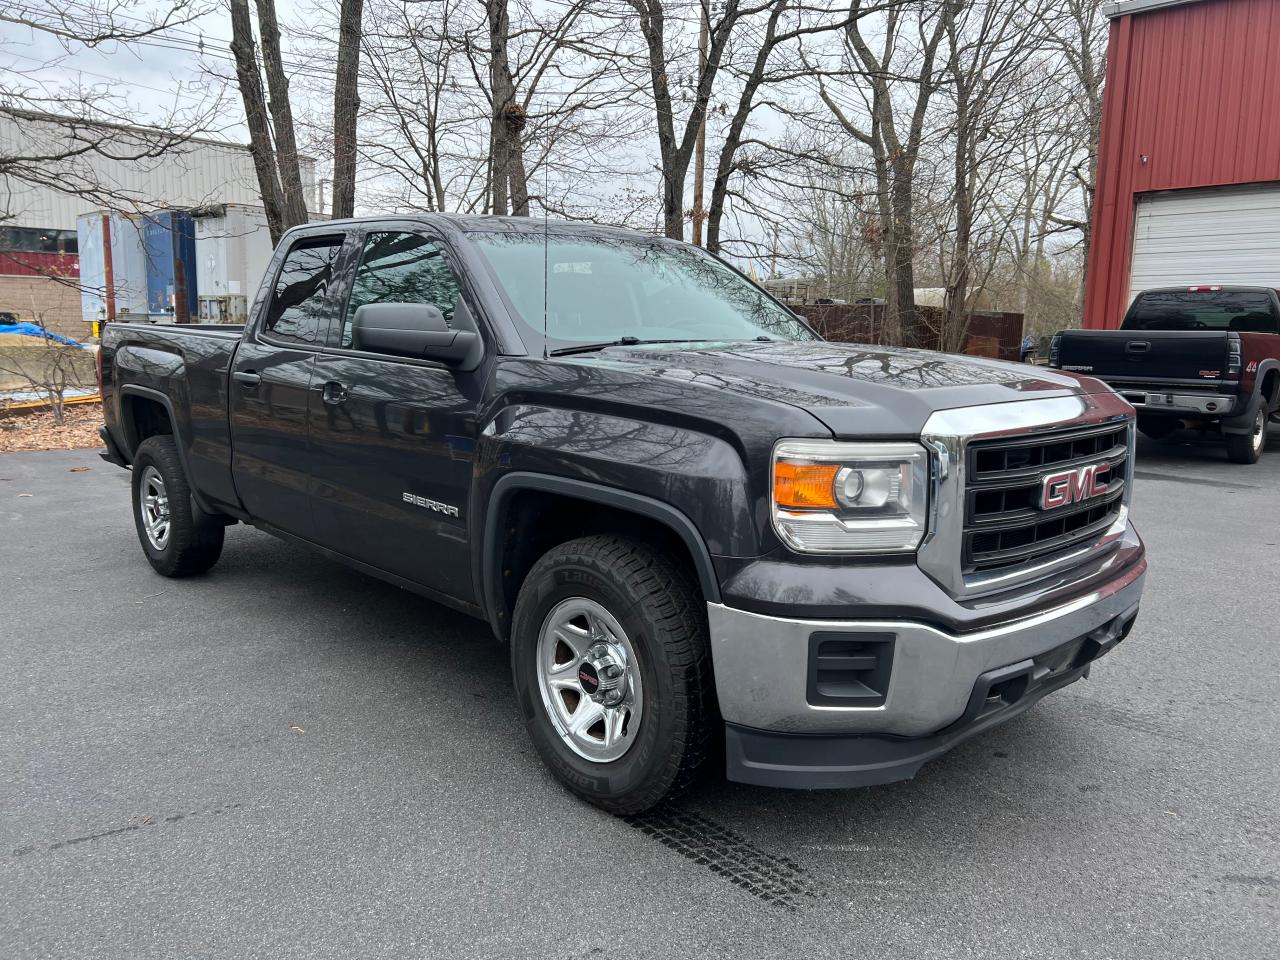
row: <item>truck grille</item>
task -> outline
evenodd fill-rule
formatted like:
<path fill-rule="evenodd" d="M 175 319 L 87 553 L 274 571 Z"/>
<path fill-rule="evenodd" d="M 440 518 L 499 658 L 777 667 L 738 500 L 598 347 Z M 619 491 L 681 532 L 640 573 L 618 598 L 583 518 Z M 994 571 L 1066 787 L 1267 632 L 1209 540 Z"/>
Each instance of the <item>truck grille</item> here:
<path fill-rule="evenodd" d="M 1128 423 L 1042 434 L 1025 437 L 974 441 L 967 451 L 962 570 L 968 575 L 1018 566 L 1070 550 L 1100 535 L 1114 523 L 1123 507 L 1124 479 L 1128 473 Z M 1108 469 L 1098 471 L 1098 480 L 1106 485 L 1105 493 L 1047 510 L 1039 505 L 1045 476 L 1097 464 L 1109 464 Z"/>

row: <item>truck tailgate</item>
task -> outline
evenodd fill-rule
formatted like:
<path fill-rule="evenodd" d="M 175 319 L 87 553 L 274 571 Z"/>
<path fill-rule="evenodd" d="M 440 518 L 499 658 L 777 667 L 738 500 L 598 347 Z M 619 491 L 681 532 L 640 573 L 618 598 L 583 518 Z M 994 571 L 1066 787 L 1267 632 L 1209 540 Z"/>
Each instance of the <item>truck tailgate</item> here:
<path fill-rule="evenodd" d="M 1214 381 L 1222 378 L 1228 359 L 1228 334 L 1223 331 L 1194 330 L 1190 331 L 1095 331 L 1073 330 L 1063 332 L 1059 348 L 1059 362 L 1062 369 L 1087 373 L 1105 378 L 1109 376 L 1153 381 L 1172 380 Z"/>

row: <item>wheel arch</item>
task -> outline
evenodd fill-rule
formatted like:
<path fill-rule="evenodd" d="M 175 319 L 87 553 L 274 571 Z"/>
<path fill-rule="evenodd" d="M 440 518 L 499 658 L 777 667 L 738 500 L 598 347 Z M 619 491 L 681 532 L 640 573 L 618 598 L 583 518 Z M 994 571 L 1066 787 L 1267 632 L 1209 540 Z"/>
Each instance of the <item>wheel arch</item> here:
<path fill-rule="evenodd" d="M 668 503 L 637 493 L 580 480 L 516 470 L 501 477 L 492 489 L 484 522 L 478 581 L 485 613 L 496 636 L 503 641 L 509 637 L 511 617 L 518 590 L 533 563 L 550 547 L 581 535 L 614 531 L 677 547 L 708 602 L 720 602 L 719 583 L 709 551 L 697 527 L 688 516 Z"/>
<path fill-rule="evenodd" d="M 179 432 L 178 420 L 172 399 L 162 392 L 147 387 L 126 383 L 120 389 L 120 426 L 123 437 L 122 451 L 130 464 L 135 460 L 137 450 L 141 443 L 153 436 L 167 435 L 172 436 L 180 463 L 190 486 L 192 477 L 185 444 Z M 204 512 L 215 515 L 217 511 L 212 510 L 192 484 L 190 493 L 197 506 Z"/>
<path fill-rule="evenodd" d="M 167 434 L 173 436 L 181 457 L 183 452 L 177 436 L 176 418 L 171 400 L 161 392 L 130 384 L 121 387 L 121 412 L 120 423 L 123 436 L 123 451 L 132 463 L 140 444 L 151 436 Z M 186 465 L 183 457 L 184 470 Z"/>
<path fill-rule="evenodd" d="M 1280 405 L 1280 361 L 1273 361 L 1263 363 L 1259 386 L 1259 392 L 1273 410 Z"/>

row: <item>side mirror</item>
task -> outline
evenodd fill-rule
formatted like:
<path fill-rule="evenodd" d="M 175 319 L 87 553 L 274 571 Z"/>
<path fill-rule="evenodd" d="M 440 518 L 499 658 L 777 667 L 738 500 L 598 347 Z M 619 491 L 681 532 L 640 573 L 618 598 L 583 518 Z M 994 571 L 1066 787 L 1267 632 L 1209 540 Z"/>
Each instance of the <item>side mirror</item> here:
<path fill-rule="evenodd" d="M 438 306 L 422 303 L 376 303 L 358 307 L 352 320 L 352 345 L 354 349 L 377 353 L 439 361 L 464 370 L 471 370 L 478 366 L 482 351 L 482 340 L 476 331 L 449 328 Z"/>

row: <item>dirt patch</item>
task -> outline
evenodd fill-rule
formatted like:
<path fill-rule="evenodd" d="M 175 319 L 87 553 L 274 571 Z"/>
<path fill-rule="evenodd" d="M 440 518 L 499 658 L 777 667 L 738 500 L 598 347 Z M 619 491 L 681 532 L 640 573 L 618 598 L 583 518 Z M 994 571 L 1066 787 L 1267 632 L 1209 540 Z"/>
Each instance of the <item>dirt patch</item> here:
<path fill-rule="evenodd" d="M 100 447 L 102 444 L 97 431 L 103 423 L 101 403 L 83 403 L 64 407 L 65 423 L 59 426 L 55 424 L 53 416 L 47 409 L 31 411 L 15 411 L 0 414 L 0 453 L 41 450 L 63 450 Z"/>

